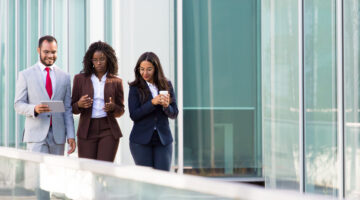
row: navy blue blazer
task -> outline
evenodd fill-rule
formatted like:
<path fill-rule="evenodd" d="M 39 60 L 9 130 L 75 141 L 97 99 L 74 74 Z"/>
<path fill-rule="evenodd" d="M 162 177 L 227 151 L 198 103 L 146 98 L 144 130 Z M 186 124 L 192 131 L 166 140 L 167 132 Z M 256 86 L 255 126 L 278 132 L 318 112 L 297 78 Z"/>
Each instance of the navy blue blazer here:
<path fill-rule="evenodd" d="M 153 98 L 149 89 L 150 94 L 148 100 L 141 104 L 138 88 L 135 86 L 130 86 L 128 101 L 129 107 L 130 117 L 134 122 L 132 130 L 130 136 L 130 142 L 140 144 L 148 144 L 152 137 L 155 126 L 158 133 L 162 144 L 165 145 L 170 144 L 173 140 L 169 125 L 169 121 L 168 118 L 175 119 L 178 114 L 178 110 L 175 96 L 173 88 L 170 81 L 169 81 L 171 102 L 168 107 L 169 108 L 164 109 L 160 104 L 155 106 L 150 102 Z"/>

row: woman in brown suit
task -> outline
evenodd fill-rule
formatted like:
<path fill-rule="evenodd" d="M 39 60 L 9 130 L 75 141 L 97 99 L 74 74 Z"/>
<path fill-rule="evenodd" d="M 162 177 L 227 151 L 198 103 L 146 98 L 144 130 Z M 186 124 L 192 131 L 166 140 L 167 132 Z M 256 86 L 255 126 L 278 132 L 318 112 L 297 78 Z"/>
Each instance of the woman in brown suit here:
<path fill-rule="evenodd" d="M 122 134 L 118 124 L 116 118 L 121 116 L 124 112 L 124 101 L 122 80 L 116 76 L 118 71 L 118 64 L 114 49 L 106 43 L 100 41 L 91 44 L 83 59 L 83 70 L 74 77 L 72 95 L 72 109 L 74 114 L 80 114 L 80 119 L 77 133 L 78 141 L 78 156 L 81 158 L 88 158 L 113 162 L 116 154 L 120 138 Z"/>

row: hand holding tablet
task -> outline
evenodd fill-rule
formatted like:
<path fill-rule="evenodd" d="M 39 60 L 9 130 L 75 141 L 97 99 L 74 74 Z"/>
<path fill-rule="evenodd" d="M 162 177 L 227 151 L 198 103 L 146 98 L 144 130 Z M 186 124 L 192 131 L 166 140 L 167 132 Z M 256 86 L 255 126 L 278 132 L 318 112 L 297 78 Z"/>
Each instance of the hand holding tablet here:
<path fill-rule="evenodd" d="M 50 109 L 51 110 L 50 113 L 65 112 L 65 110 L 64 106 L 63 101 L 41 101 L 40 103 L 44 105 L 48 105 L 48 106 Z"/>

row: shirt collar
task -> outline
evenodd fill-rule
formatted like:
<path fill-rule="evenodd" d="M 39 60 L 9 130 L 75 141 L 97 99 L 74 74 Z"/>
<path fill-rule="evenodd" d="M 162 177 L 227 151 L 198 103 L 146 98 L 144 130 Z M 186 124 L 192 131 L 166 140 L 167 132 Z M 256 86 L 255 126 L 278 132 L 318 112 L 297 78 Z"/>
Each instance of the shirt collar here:
<path fill-rule="evenodd" d="M 101 81 L 101 82 L 105 82 L 106 81 L 107 73 L 107 72 L 102 76 Z M 96 76 L 94 72 L 91 77 L 91 79 L 97 79 L 98 80 L 97 76 Z"/>
<path fill-rule="evenodd" d="M 46 66 L 39 61 L 38 64 L 39 62 L 39 66 L 42 72 L 43 71 L 44 71 L 46 67 L 49 67 L 52 72 L 54 69 L 54 65 L 48 66 Z"/>
<path fill-rule="evenodd" d="M 155 87 L 156 88 L 155 84 L 153 84 L 149 82 L 146 81 L 147 85 L 150 87 Z"/>

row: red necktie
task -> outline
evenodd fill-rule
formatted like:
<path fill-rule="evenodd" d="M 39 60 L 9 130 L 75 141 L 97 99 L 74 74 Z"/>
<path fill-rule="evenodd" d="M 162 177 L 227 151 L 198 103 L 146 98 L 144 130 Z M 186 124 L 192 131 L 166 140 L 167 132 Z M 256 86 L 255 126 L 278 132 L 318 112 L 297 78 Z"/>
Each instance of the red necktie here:
<path fill-rule="evenodd" d="M 51 99 L 52 93 L 52 84 L 50 76 L 50 69 L 51 68 L 47 67 L 44 69 L 47 71 L 46 80 L 46 84 L 45 86 L 50 99 Z M 50 125 L 52 125 L 52 117 L 51 115 L 50 121 Z"/>
<path fill-rule="evenodd" d="M 52 93 L 52 84 L 50 76 L 50 69 L 51 68 L 47 67 L 44 69 L 47 71 L 46 80 L 46 86 L 45 86 L 50 99 L 51 99 Z"/>

